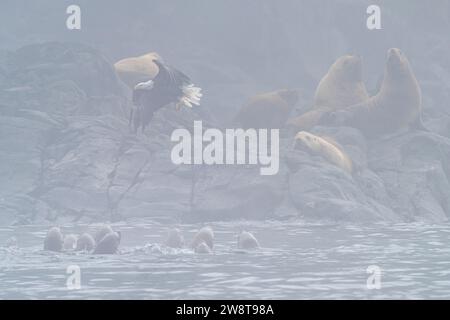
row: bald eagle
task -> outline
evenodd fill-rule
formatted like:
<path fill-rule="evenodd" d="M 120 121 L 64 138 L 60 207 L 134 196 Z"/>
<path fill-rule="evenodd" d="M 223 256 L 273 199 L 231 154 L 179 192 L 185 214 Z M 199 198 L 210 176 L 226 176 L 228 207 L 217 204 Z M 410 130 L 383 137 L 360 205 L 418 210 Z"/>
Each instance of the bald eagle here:
<path fill-rule="evenodd" d="M 159 70 L 154 79 L 144 82 L 139 83 L 134 87 L 133 94 L 133 101 L 134 107 L 130 116 L 130 124 L 136 133 L 140 126 L 143 132 L 152 119 L 155 112 L 167 105 L 175 103 L 178 111 L 183 106 L 192 108 L 193 105 L 199 105 L 202 94 L 201 89 L 193 85 L 189 77 L 180 71 L 163 63 L 157 58 L 152 61 L 157 65 Z"/>

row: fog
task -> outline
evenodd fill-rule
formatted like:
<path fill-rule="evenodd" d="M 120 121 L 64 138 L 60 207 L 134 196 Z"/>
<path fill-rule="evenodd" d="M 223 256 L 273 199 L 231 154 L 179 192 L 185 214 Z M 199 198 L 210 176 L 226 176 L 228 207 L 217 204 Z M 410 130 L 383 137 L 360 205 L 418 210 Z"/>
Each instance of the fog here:
<path fill-rule="evenodd" d="M 450 287 L 437 276 L 449 268 L 438 264 L 448 258 L 448 220 L 450 216 L 450 0 L 420 1 L 295 0 L 57 1 L 3 0 L 0 5 L 0 253 L 0 274 L 17 288 L 5 290 L 1 298 L 53 298 L 62 283 L 48 280 L 73 262 L 87 272 L 88 292 L 70 291 L 63 298 L 95 298 L 107 293 L 110 298 L 122 298 L 127 289 L 134 298 L 222 298 L 229 294 L 235 298 L 343 298 L 399 298 L 448 297 Z M 389 291 L 354 291 L 365 284 L 366 267 L 372 264 L 400 272 L 387 272 Z M 61 248 L 64 235 L 96 234 L 105 224 L 113 227 L 82 253 Z M 174 271 L 171 284 L 157 281 L 158 260 L 173 256 L 181 260 L 168 262 Z M 206 225 L 214 230 L 214 246 L 191 246 L 191 238 Z M 427 276 L 414 278 L 404 294 L 401 272 L 408 274 L 422 266 Z M 119 285 L 151 273 L 156 291 L 148 294 L 145 280 L 129 287 Z M 23 279 L 33 271 L 20 263 L 27 260 L 44 275 L 29 286 Z M 80 7 L 79 29 L 68 28 L 73 12 L 65 12 L 71 4 Z M 104 252 L 109 265 L 103 269 L 85 257 Z M 214 272 L 213 263 L 223 264 L 209 287 L 201 275 Z M 165 75 L 146 54 L 154 51 L 167 68 Z M 367 8 L 375 4 L 379 10 L 379 28 L 369 27 L 374 13 Z M 274 279 L 273 292 L 262 286 L 265 271 Z M 96 281 L 109 272 L 111 267 L 119 269 L 104 285 Z M 48 250 L 62 258 L 52 272 L 47 270 L 53 262 Z M 235 253 L 248 245 L 260 248 L 241 257 Z M 164 91 L 177 80 L 176 97 Z M 165 239 L 168 233 L 186 238 L 186 242 Z M 335 276 L 329 261 L 336 261 L 342 272 Z M 253 279 L 241 275 L 261 266 Z M 242 231 L 249 231 L 244 243 L 235 240 Z M 428 234 L 421 242 L 414 242 L 419 231 Z M 324 294 L 314 280 L 332 289 Z M 430 243 L 436 243 L 436 255 L 429 254 Z M 138 265 L 143 267 L 130 277 L 129 271 Z M 280 262 L 291 261 L 283 274 Z M 179 280 L 177 270 L 191 275 Z M 410 259 L 411 267 L 400 266 L 404 259 Z M 210 260 L 195 260 L 203 252 Z M 183 243 L 174 250 L 166 243 Z M 138 262 L 130 263 L 126 258 L 131 256 Z M 55 247 L 44 241 L 56 241 Z"/>

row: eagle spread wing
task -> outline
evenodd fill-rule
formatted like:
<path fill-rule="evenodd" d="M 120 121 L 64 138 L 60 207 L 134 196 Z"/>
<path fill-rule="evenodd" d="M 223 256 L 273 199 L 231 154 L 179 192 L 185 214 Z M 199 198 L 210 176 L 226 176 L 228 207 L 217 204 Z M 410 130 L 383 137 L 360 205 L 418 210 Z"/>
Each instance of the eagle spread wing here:
<path fill-rule="evenodd" d="M 192 107 L 192 105 L 199 105 L 202 94 L 201 89 L 193 85 L 189 77 L 180 71 L 164 64 L 158 60 L 153 60 L 159 69 L 158 74 L 151 80 L 137 84 L 133 91 L 133 103 L 136 109 L 131 113 L 130 122 L 133 124 L 135 132 L 141 126 L 143 131 L 153 117 L 154 112 L 171 103 L 175 103 L 179 106 L 183 106 Z"/>

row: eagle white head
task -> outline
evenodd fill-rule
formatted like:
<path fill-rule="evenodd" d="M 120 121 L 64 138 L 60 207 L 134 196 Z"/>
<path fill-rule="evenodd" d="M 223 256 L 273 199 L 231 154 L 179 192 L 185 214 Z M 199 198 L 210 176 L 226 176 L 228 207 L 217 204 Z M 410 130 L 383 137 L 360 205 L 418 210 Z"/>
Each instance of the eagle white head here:
<path fill-rule="evenodd" d="M 136 90 L 149 90 L 153 89 L 154 85 L 153 79 L 148 81 L 139 83 L 133 88 Z"/>

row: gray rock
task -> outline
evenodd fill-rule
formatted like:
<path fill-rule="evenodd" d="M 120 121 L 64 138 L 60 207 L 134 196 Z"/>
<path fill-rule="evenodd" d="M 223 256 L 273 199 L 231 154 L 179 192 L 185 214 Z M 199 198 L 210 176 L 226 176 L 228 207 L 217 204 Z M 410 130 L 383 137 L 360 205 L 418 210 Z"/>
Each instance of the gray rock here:
<path fill-rule="evenodd" d="M 291 149 L 290 137 L 282 132 L 279 174 L 272 176 L 260 176 L 259 166 L 243 165 L 225 166 L 175 166 L 170 159 L 171 146 L 170 135 L 176 127 L 192 130 L 194 120 L 203 120 L 204 127 L 221 127 L 244 100 L 261 88 L 252 84 L 233 83 L 234 77 L 247 82 L 252 79 L 245 70 L 221 69 L 217 66 L 206 66 L 198 71 L 200 77 L 213 73 L 220 75 L 201 107 L 177 112 L 172 105 L 158 111 L 146 132 L 131 135 L 128 125 L 129 93 L 115 76 L 111 63 L 98 52 L 84 45 L 52 42 L 27 46 L 12 53 L 0 55 L 0 213 L 0 224 L 25 224 L 47 221 L 107 221 L 139 217 L 165 218 L 175 221 L 202 221 L 244 219 L 279 219 L 296 218 L 362 222 L 371 221 L 447 221 L 450 208 L 450 145 L 448 120 L 440 115 L 446 106 L 439 106 L 435 114 L 427 109 L 430 127 L 437 133 L 413 131 L 401 132 L 369 142 L 355 129 L 317 127 L 312 130 L 314 134 L 333 136 L 353 161 L 355 172 L 348 174 L 321 157 Z M 426 105 L 448 101 L 447 82 L 448 75 L 443 67 L 430 68 L 418 67 L 418 74 L 431 79 L 423 86 L 432 93 L 424 96 Z M 312 75 L 323 75 L 325 63 L 310 55 L 303 62 L 302 70 Z M 346 47 L 343 30 L 334 30 L 339 46 Z M 194 59 L 196 65 L 209 62 L 200 59 Z M 256 68 L 253 60 L 249 68 Z M 438 52 L 447 52 L 446 46 Z"/>

